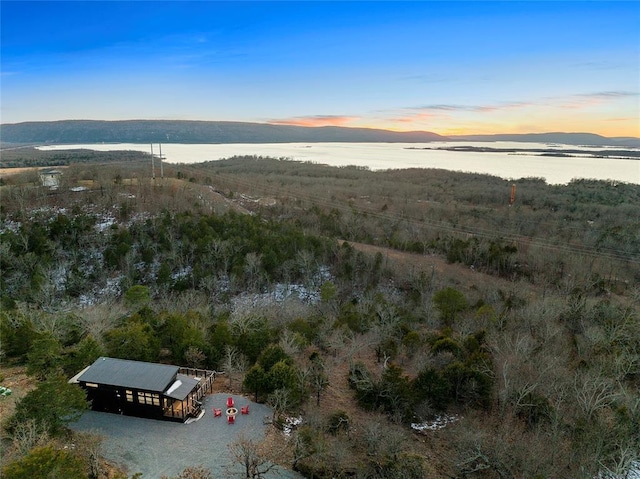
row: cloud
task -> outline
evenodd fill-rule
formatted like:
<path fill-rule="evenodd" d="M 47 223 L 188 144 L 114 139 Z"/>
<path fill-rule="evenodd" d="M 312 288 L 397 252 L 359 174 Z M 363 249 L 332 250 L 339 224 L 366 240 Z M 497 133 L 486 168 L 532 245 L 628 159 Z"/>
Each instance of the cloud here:
<path fill-rule="evenodd" d="M 561 108 L 570 109 L 579 109 L 612 101 L 631 98 L 640 96 L 637 92 L 625 91 L 617 91 L 608 91 L 594 92 L 575 94 L 567 97 L 555 98 L 551 99 L 551 101 Z"/>
<path fill-rule="evenodd" d="M 634 97 L 640 95 L 636 92 L 624 91 L 605 91 L 601 92 L 596 92 L 574 95 L 577 97 L 590 98 L 607 100 L 605 99 L 612 99 L 630 97 Z"/>
<path fill-rule="evenodd" d="M 450 120 L 461 115 L 467 117 L 471 114 L 492 114 L 512 110 L 526 108 L 535 105 L 534 103 L 521 101 L 513 101 L 509 102 L 503 102 L 483 104 L 431 104 L 408 107 L 403 108 L 395 112 L 395 117 L 387 120 L 399 123 L 409 123 L 433 121 L 438 120 Z"/>
<path fill-rule="evenodd" d="M 409 110 L 428 112 L 443 112 L 491 112 L 514 109 L 515 108 L 522 108 L 533 105 L 529 102 L 519 102 L 502 102 L 494 104 L 474 105 L 444 104 L 432 104 L 406 108 Z"/>
<path fill-rule="evenodd" d="M 314 115 L 310 116 L 301 116 L 282 119 L 274 119 L 268 120 L 268 123 L 283 125 L 306 126 L 316 127 L 319 126 L 342 126 L 358 119 L 357 117 L 336 115 Z"/>
<path fill-rule="evenodd" d="M 635 117 L 617 117 L 613 118 L 606 118 L 602 120 L 604 121 L 617 122 L 628 122 L 637 121 L 637 118 Z"/>
<path fill-rule="evenodd" d="M 639 96 L 637 92 L 621 90 L 604 90 L 582 93 L 576 93 L 560 96 L 551 96 L 509 101 L 490 101 L 482 103 L 430 103 L 391 109 L 375 110 L 359 116 L 329 115 L 313 115 L 267 120 L 272 124 L 307 126 L 360 126 L 404 130 L 417 129 L 435 131 L 442 133 L 480 131 L 490 132 L 495 130 L 526 131 L 536 131 L 541 129 L 530 122 L 535 119 L 556 117 L 571 121 L 581 121 L 582 115 L 581 109 L 587 109 L 597 105 L 631 100 Z M 618 114 L 607 121 L 621 123 L 630 122 Z"/>
<path fill-rule="evenodd" d="M 406 115 L 390 118 L 386 118 L 384 122 L 401 123 L 411 123 L 428 121 L 439 117 L 439 115 L 431 113 L 425 112 L 420 113 L 410 113 Z"/>
<path fill-rule="evenodd" d="M 483 104 L 470 105 L 458 104 L 432 104 L 410 107 L 403 109 L 407 111 L 432 112 L 432 113 L 445 112 L 455 113 L 456 112 L 489 113 L 533 107 L 557 107 L 567 109 L 578 109 L 605 102 L 614 101 L 620 99 L 625 99 L 640 96 L 637 92 L 613 90 L 609 91 L 582 93 L 559 97 L 549 97 L 531 101 L 512 101 Z"/>

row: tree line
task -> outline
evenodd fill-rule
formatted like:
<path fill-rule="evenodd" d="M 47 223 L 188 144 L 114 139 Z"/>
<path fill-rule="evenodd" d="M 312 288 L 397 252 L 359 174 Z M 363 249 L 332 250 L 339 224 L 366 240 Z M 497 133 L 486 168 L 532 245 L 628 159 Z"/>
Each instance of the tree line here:
<path fill-rule="evenodd" d="M 31 147 L 9 149 L 2 150 L 2 159 L 0 162 L 0 167 L 5 168 L 40 167 L 58 167 L 81 163 L 129 162 L 146 161 L 150 161 L 150 154 L 138 151 L 131 150 L 123 151 L 97 151 L 85 149 L 74 149 L 58 151 L 54 150 L 41 150 Z"/>

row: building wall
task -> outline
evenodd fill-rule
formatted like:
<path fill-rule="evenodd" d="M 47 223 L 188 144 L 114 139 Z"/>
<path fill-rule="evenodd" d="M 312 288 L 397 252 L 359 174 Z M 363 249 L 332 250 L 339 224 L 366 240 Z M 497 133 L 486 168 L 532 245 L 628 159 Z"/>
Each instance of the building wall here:
<path fill-rule="evenodd" d="M 145 391 L 100 385 L 93 386 L 89 384 L 80 382 L 80 384 L 87 392 L 87 398 L 91 403 L 91 408 L 96 411 L 107 412 L 132 416 L 160 419 L 164 419 L 163 410 L 163 398 L 158 392 Z"/>
<path fill-rule="evenodd" d="M 51 174 L 41 173 L 40 175 L 41 181 L 43 186 L 56 188 L 59 186 L 60 180 L 60 175 L 59 173 L 55 174 Z"/>

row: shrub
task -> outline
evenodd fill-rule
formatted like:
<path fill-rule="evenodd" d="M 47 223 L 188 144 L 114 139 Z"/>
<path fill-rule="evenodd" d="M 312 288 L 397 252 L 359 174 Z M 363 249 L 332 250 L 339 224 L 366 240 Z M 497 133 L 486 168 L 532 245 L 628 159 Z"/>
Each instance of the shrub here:
<path fill-rule="evenodd" d="M 531 427 L 550 418 L 552 408 L 551 404 L 547 398 L 534 392 L 529 392 L 520 400 L 516 406 L 516 414 L 518 417 L 526 422 L 527 426 Z"/>
<path fill-rule="evenodd" d="M 53 478 L 78 479 L 86 479 L 85 465 L 82 460 L 69 451 L 56 449 L 52 446 L 44 446 L 32 450 L 27 456 L 6 465 L 2 471 L 2 476 L 7 478 L 18 479 Z"/>
<path fill-rule="evenodd" d="M 433 303 L 440 313 L 445 324 L 451 325 L 454 321 L 458 313 L 468 309 L 469 306 L 466 297 L 459 291 L 453 288 L 448 287 L 435 293 L 433 296 Z"/>
<path fill-rule="evenodd" d="M 340 410 L 332 413 L 329 417 L 327 421 L 327 429 L 330 434 L 335 435 L 341 431 L 349 431 L 350 421 L 348 414 L 344 411 Z"/>
<path fill-rule="evenodd" d="M 65 425 L 76 420 L 88 406 L 85 393 L 78 385 L 68 383 L 64 376 L 54 376 L 39 384 L 37 388 L 27 393 L 17 405 L 14 415 L 9 420 L 7 426 L 8 432 L 13 432 L 19 423 L 32 419 L 42 426 L 52 435 L 58 435 L 63 433 Z"/>
<path fill-rule="evenodd" d="M 431 406 L 438 410 L 444 410 L 451 401 L 451 384 L 440 372 L 433 368 L 424 368 L 414 380 L 412 384 L 412 388 L 414 392 L 417 404 L 425 400 L 428 400 Z"/>

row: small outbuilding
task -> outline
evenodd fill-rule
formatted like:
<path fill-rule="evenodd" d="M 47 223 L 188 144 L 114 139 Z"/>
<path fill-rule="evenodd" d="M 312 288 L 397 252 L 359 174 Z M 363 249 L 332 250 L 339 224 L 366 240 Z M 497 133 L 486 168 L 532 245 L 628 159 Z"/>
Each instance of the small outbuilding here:
<path fill-rule="evenodd" d="M 53 169 L 47 169 L 45 170 L 40 170 L 39 174 L 41 182 L 44 187 L 48 187 L 52 189 L 58 189 L 60 182 L 61 171 Z"/>
<path fill-rule="evenodd" d="M 191 418 L 198 417 L 202 412 L 200 399 L 211 389 L 216 372 L 198 369 L 186 368 L 170 365 L 102 357 L 69 380 L 85 389 L 93 410 L 133 416 L 184 422 Z"/>

